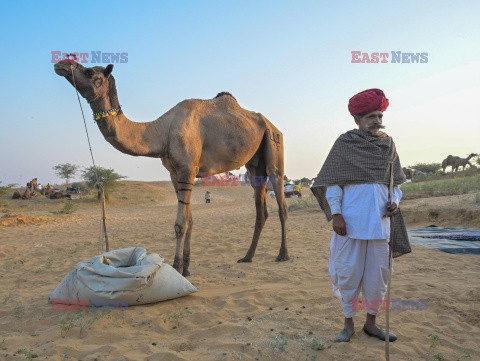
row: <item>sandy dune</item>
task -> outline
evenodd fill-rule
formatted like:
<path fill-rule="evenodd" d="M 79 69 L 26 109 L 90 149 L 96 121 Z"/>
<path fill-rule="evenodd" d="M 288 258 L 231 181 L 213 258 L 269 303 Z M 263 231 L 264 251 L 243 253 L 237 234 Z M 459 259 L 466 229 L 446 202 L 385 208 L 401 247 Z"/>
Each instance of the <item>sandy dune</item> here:
<path fill-rule="evenodd" d="M 291 211 L 288 222 L 288 238 L 291 260 L 285 263 L 274 263 L 280 244 L 280 226 L 274 200 L 268 199 L 270 215 L 263 232 L 253 264 L 237 264 L 236 260 L 244 256 L 251 240 L 255 215 L 251 187 L 210 187 L 214 197 L 211 205 L 205 205 L 203 199 L 206 188 L 196 186 L 193 203 L 194 225 L 190 281 L 200 290 L 193 295 L 151 305 L 132 307 L 125 311 L 54 311 L 47 302 L 47 297 L 77 262 L 97 254 L 100 210 L 95 203 L 83 205 L 73 215 L 54 215 L 49 212 L 59 205 L 41 199 L 21 209 L 33 217 L 52 218 L 49 222 L 0 228 L 0 360 L 21 360 L 29 357 L 28 352 L 42 360 L 373 360 L 384 360 L 384 343 L 367 337 L 362 330 L 365 312 L 360 310 L 355 319 L 357 333 L 349 344 L 337 344 L 332 342 L 342 326 L 343 318 L 339 302 L 333 297 L 328 272 L 330 226 L 318 210 Z M 391 328 L 400 338 L 391 347 L 391 360 L 436 360 L 441 353 L 445 360 L 480 360 L 478 346 L 480 339 L 480 258 L 474 255 L 455 255 L 414 245 L 413 253 L 397 259 L 392 284 L 392 297 L 413 300 L 428 299 L 428 310 L 391 310 Z M 175 249 L 173 226 L 176 213 L 176 203 L 170 184 L 148 184 L 157 195 L 138 203 L 128 201 L 131 195 L 108 206 L 108 230 L 113 248 L 141 246 L 160 254 L 171 264 Z M 383 324 L 385 315 L 382 311 L 378 320 Z M 288 203 L 298 202 L 289 198 Z"/>

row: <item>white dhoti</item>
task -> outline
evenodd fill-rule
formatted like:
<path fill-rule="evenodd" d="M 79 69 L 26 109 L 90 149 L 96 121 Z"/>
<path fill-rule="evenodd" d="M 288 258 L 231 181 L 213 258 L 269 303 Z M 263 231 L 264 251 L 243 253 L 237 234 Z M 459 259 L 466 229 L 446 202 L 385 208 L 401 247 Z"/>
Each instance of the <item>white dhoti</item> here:
<path fill-rule="evenodd" d="M 375 239 L 371 240 L 361 239 L 353 239 L 346 236 L 341 236 L 333 232 L 330 249 L 329 271 L 333 286 L 333 293 L 342 303 L 343 311 L 346 318 L 353 317 L 358 309 L 365 309 L 369 314 L 376 315 L 379 309 L 386 305 L 382 304 L 383 299 L 387 290 L 389 249 L 388 244 L 388 239 Z M 358 300 L 361 287 L 363 291 L 363 303 L 358 304 Z"/>

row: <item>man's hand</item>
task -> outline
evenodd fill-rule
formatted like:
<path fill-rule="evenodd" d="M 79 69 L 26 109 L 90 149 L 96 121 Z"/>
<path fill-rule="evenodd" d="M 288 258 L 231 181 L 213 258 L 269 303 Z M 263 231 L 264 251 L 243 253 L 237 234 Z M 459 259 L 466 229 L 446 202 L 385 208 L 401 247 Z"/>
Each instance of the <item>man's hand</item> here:
<path fill-rule="evenodd" d="M 347 234 L 346 229 L 346 224 L 342 214 L 334 214 L 332 223 L 334 231 L 339 235 L 344 236 Z"/>
<path fill-rule="evenodd" d="M 392 203 L 391 205 L 389 201 L 387 204 L 387 212 L 385 216 L 385 217 L 389 217 L 397 215 L 399 213 L 399 209 L 396 203 Z"/>

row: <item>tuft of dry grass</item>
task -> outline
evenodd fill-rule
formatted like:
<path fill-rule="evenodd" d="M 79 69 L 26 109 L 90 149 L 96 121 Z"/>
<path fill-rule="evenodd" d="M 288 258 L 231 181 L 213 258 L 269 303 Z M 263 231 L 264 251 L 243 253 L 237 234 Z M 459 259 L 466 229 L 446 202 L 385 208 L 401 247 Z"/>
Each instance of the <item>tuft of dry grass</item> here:
<path fill-rule="evenodd" d="M 288 211 L 292 212 L 300 210 L 311 210 L 320 211 L 319 205 L 316 199 L 313 195 L 310 190 L 305 188 L 302 193 L 302 198 L 295 198 L 288 201 L 287 199 L 288 205 Z"/>

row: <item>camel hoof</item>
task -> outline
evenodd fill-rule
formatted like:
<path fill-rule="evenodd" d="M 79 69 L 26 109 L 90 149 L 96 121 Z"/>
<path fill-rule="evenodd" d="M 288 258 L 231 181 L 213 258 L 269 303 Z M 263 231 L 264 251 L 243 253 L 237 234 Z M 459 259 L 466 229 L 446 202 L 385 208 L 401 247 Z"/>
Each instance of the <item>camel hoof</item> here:
<path fill-rule="evenodd" d="M 290 257 L 288 255 L 284 256 L 279 256 L 281 255 L 277 256 L 276 260 L 274 261 L 279 262 L 284 262 L 290 260 Z"/>
<path fill-rule="evenodd" d="M 190 272 L 188 270 L 184 270 L 182 275 L 184 276 L 182 277 L 186 277 L 190 276 Z"/>
<path fill-rule="evenodd" d="M 252 261 L 252 259 L 245 257 L 243 258 L 238 260 L 237 263 L 251 263 Z"/>

